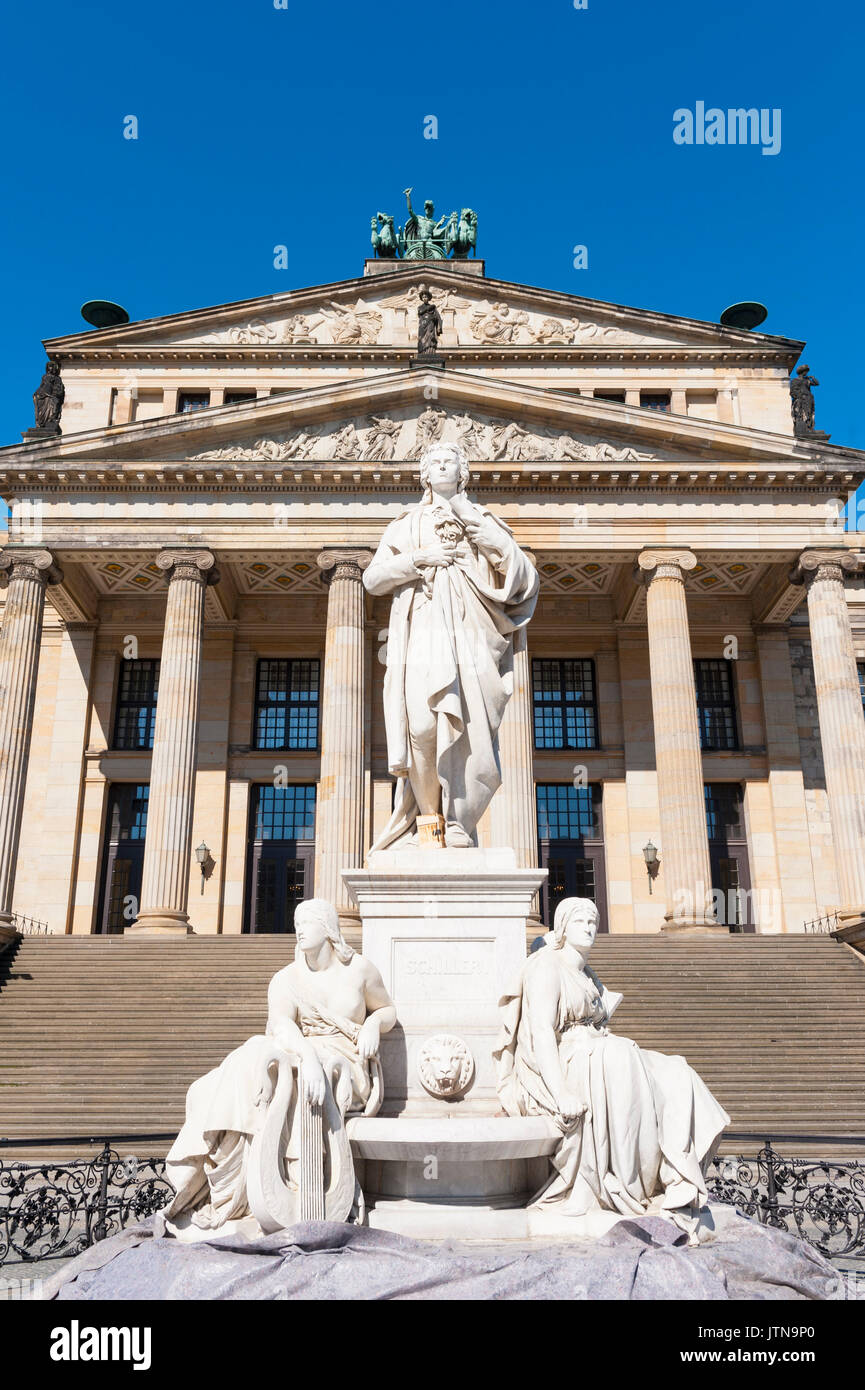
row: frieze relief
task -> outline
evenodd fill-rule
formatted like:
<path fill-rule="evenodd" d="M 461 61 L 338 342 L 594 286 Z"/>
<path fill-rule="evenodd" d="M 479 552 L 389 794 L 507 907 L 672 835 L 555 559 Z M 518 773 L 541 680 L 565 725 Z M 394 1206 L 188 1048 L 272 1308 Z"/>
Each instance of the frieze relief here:
<path fill-rule="evenodd" d="M 349 303 L 332 300 L 303 311 L 270 318 L 257 316 L 206 335 L 196 333 L 176 338 L 172 342 L 252 346 L 410 346 L 416 338 L 418 302 L 421 290 L 427 287 L 443 321 L 442 347 L 505 346 L 636 346 L 670 341 L 664 337 L 633 331 L 631 327 L 574 317 L 557 317 L 514 302 L 466 297 L 451 286 L 440 286 L 431 281 L 427 285 L 415 284 L 397 294 L 363 297 Z"/>
<path fill-rule="evenodd" d="M 575 435 L 558 430 L 464 412 L 456 413 L 431 405 L 416 415 L 369 415 L 299 429 L 251 442 L 232 443 L 191 455 L 192 461 L 222 461 L 279 462 L 288 461 L 416 462 L 433 443 L 452 442 L 460 445 L 470 460 L 482 462 L 636 462 L 656 459 L 659 455 L 618 442 Z"/>

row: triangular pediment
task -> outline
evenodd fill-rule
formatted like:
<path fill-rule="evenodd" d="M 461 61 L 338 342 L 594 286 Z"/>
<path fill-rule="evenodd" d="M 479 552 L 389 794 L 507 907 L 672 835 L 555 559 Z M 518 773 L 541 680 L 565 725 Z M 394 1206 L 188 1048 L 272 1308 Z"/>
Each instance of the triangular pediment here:
<path fill-rule="evenodd" d="M 740 426 L 657 413 L 623 404 L 529 386 L 462 371 L 400 370 L 231 405 L 74 435 L 2 451 L 11 464 L 11 454 L 59 466 L 79 460 L 88 462 L 313 463 L 353 462 L 383 464 L 417 461 L 427 445 L 439 441 L 459 442 L 471 462 L 528 465 L 537 462 L 573 467 L 586 463 L 716 462 L 774 463 L 795 458 L 803 468 L 830 456 L 849 456 L 857 452 L 817 446 Z"/>
<path fill-rule="evenodd" d="M 46 341 L 51 354 L 86 356 L 88 348 L 98 352 L 195 348 L 216 353 L 260 351 L 283 355 L 310 349 L 359 350 L 411 348 L 416 336 L 420 287 L 428 286 L 443 320 L 440 348 L 512 352 L 555 349 L 682 348 L 727 351 L 733 349 L 773 351 L 794 362 L 803 344 L 788 339 L 725 328 L 718 324 L 623 306 L 500 280 L 494 280 L 428 265 L 406 265 L 406 269 L 204 309 Z"/>

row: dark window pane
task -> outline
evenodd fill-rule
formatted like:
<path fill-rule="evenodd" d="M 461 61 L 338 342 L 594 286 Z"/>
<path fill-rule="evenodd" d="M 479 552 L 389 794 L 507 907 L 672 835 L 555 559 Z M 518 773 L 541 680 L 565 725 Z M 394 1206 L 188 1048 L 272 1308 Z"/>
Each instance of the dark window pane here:
<path fill-rule="evenodd" d="M 665 412 L 670 410 L 670 393 L 640 392 L 640 404 L 642 408 Z"/>
<path fill-rule="evenodd" d="M 746 835 L 742 811 L 742 789 L 740 785 L 732 783 L 714 783 L 704 785 L 707 834 L 710 841 L 726 845 L 728 840 L 744 840 Z"/>
<path fill-rule="evenodd" d="M 297 905 L 304 899 L 305 883 L 305 871 L 306 865 L 303 859 L 288 859 L 285 866 L 286 878 L 286 918 L 285 931 L 294 932 L 294 918 Z"/>
<path fill-rule="evenodd" d="M 255 713 L 254 746 L 259 749 L 292 750 L 317 749 L 318 739 L 320 664 L 318 660 L 261 659 L 258 664 Z"/>
<path fill-rule="evenodd" d="M 598 747 L 594 663 L 587 659 L 555 660 L 537 659 L 532 662 L 534 739 L 536 749 L 581 749 Z"/>
<path fill-rule="evenodd" d="M 154 738 L 160 662 L 156 659 L 148 660 L 135 660 L 121 661 L 114 743 L 116 749 L 139 750 L 152 748 Z"/>
<path fill-rule="evenodd" d="M 594 785 L 575 787 L 570 784 L 538 784 L 537 789 L 538 832 L 541 840 L 578 840 L 584 838 L 597 839 L 601 838 L 600 813 L 600 786 Z"/>
<path fill-rule="evenodd" d="M 224 394 L 224 404 L 228 405 L 248 401 L 254 401 L 257 393 L 253 390 L 249 391 L 239 390 L 226 390 Z"/>
<path fill-rule="evenodd" d="M 258 863 L 255 916 L 256 930 L 260 932 L 274 932 L 276 928 L 276 883 L 277 861 L 261 858 Z"/>
<path fill-rule="evenodd" d="M 110 889 L 108 913 L 108 932 L 113 933 L 121 933 L 130 922 L 124 915 L 125 900 L 130 896 L 130 882 L 132 867 L 132 862 L 119 856 L 114 861 Z"/>
<path fill-rule="evenodd" d="M 178 404 L 177 408 L 179 413 L 188 413 L 209 407 L 210 391 L 200 392 L 181 392 L 178 396 Z"/>
<path fill-rule="evenodd" d="M 315 831 L 315 805 L 316 789 L 314 785 L 292 785 L 280 787 L 267 784 L 256 787 L 255 840 L 313 840 Z"/>
<path fill-rule="evenodd" d="M 699 731 L 702 748 L 711 750 L 736 749 L 738 745 L 731 661 L 723 659 L 696 659 L 694 663 Z"/>

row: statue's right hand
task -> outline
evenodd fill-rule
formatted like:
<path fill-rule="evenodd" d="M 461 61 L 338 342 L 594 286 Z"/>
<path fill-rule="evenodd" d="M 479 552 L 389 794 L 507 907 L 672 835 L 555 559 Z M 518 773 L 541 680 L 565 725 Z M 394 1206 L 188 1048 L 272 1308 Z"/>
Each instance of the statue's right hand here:
<path fill-rule="evenodd" d="M 304 1098 L 311 1104 L 320 1106 L 324 1103 L 326 1091 L 326 1084 L 324 1072 L 318 1061 L 312 1062 L 304 1058 L 302 1065 L 302 1082 Z"/>
<path fill-rule="evenodd" d="M 455 545 L 433 545 L 413 552 L 412 561 L 416 568 L 449 566 L 453 563 L 456 552 Z"/>
<path fill-rule="evenodd" d="M 558 1099 L 559 1112 L 564 1119 L 572 1123 L 586 1115 L 588 1107 L 580 1098 L 577 1093 L 568 1088 L 563 1088 L 559 1094 Z"/>

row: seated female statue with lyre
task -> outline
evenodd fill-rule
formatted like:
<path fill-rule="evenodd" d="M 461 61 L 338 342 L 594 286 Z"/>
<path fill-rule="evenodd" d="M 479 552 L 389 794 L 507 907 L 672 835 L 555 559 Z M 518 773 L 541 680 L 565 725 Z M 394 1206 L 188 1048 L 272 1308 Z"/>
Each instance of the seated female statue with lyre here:
<path fill-rule="evenodd" d="M 381 1034 L 392 1029 L 397 1017 L 378 970 L 343 940 L 335 908 L 320 898 L 299 903 L 295 916 L 297 959 L 274 976 L 269 985 L 267 1034 L 252 1037 L 188 1089 L 185 1123 L 166 1160 L 166 1173 L 177 1193 L 163 1213 L 170 1231 L 184 1239 L 205 1239 L 212 1231 L 237 1231 L 254 1236 L 308 1219 L 345 1220 L 363 1215 L 363 1197 L 355 1178 L 345 1120 L 350 1113 L 376 1114 L 383 1098 L 378 1053 Z"/>

